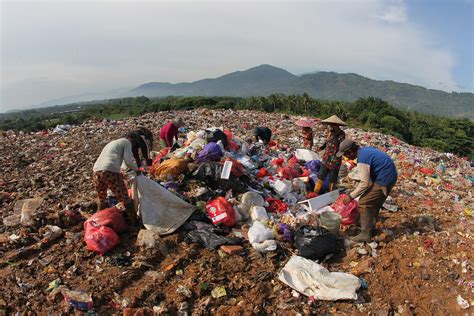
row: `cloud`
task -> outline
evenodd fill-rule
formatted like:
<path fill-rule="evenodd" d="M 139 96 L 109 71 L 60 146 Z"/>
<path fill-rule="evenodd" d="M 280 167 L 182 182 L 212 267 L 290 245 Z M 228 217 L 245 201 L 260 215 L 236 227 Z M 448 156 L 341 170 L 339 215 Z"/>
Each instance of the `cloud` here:
<path fill-rule="evenodd" d="M 394 4 L 387 6 L 382 9 L 384 11 L 377 15 L 376 16 L 376 17 L 383 21 L 390 23 L 406 23 L 408 20 L 405 4 L 401 1 L 396 1 Z"/>
<path fill-rule="evenodd" d="M 1 56 L 1 110 L 33 104 L 67 95 L 101 91 L 153 81 L 180 82 L 212 77 L 266 63 L 284 68 L 294 73 L 301 73 L 314 70 L 325 70 L 357 73 L 377 79 L 390 79 L 450 91 L 459 88 L 452 76 L 452 69 L 455 61 L 452 53 L 442 48 L 430 46 L 426 41 L 427 36 L 407 17 L 404 3 L 399 1 L 327 2 L 200 2 L 37 2 L 33 3 L 11 2 L 2 5 Z"/>

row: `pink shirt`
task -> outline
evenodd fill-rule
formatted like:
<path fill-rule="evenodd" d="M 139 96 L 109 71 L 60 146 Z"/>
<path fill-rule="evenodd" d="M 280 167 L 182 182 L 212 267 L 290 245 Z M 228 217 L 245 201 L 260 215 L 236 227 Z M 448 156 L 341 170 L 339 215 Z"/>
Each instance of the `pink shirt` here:
<path fill-rule="evenodd" d="M 165 141 L 168 147 L 171 147 L 173 144 L 173 138 L 176 138 L 178 134 L 178 127 L 175 126 L 171 120 L 170 122 L 169 122 L 161 128 L 160 133 L 160 139 L 166 140 Z"/>

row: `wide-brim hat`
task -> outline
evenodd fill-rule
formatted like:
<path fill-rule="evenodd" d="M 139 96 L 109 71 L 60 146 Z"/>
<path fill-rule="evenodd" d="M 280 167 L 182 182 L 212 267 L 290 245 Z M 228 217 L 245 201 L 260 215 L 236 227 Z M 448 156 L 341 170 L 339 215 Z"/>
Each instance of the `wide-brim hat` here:
<path fill-rule="evenodd" d="M 327 124 L 333 124 L 342 126 L 346 126 L 348 125 L 337 116 L 335 115 L 332 116 L 326 119 L 321 121 L 320 123 Z"/>
<path fill-rule="evenodd" d="M 313 127 L 315 125 L 315 121 L 311 119 L 305 118 L 303 118 L 298 120 L 294 123 L 298 126 L 303 127 Z"/>

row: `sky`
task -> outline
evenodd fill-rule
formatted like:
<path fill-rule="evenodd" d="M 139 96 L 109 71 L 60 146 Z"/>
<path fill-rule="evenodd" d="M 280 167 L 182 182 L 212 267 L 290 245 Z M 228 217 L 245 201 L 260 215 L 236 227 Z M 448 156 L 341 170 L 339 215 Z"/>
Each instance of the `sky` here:
<path fill-rule="evenodd" d="M 318 70 L 360 74 L 374 79 L 399 81 L 447 91 L 474 92 L 474 11 L 474 0 L 393 0 L 259 1 L 133 1 L 42 1 L 0 0 L 0 49 L 1 55 L 0 112 L 26 107 L 61 97 L 86 93 L 104 92 L 120 88 L 133 88 L 149 81 L 172 82 L 186 82 L 215 77 L 237 70 L 243 70 L 262 64 L 270 64 L 297 74 Z"/>

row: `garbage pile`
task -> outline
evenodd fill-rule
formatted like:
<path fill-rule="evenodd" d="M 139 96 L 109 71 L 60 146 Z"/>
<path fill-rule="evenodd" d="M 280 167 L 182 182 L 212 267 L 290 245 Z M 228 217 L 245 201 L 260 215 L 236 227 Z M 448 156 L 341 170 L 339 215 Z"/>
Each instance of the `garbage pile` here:
<path fill-rule="evenodd" d="M 393 158 L 399 171 L 399 181 L 384 205 L 374 241 L 366 244 L 350 244 L 346 237 L 357 233 L 357 200 L 345 206 L 341 201 L 346 191 L 357 182 L 357 168 L 352 161 L 344 161 L 338 190 L 315 196 L 312 191 L 320 166 L 320 154 L 302 148 L 301 131 L 293 124 L 300 117 L 248 111 L 202 110 L 155 113 L 122 121 L 89 122 L 51 132 L 28 135 L 11 133 L 0 141 L 2 173 L 0 181 L 2 216 L 0 227 L 1 274 L 0 309 L 7 314 L 22 311 L 45 313 L 70 312 L 77 310 L 101 313 L 197 314 L 272 313 L 356 313 L 409 314 L 456 313 L 470 309 L 473 303 L 473 182 L 472 162 L 458 157 L 408 145 L 391 136 L 349 128 L 345 130 L 347 137 L 385 151 Z M 187 128 L 180 131 L 179 147 L 155 150 L 153 164 L 144 175 L 127 178 L 142 225 L 126 225 L 111 196 L 110 208 L 96 213 L 95 194 L 91 179 L 93 164 L 104 144 L 138 125 L 149 127 L 158 138 L 160 127 L 177 116 L 182 117 Z M 248 141 L 255 126 L 272 127 L 273 137 L 269 144 Z M 323 143 L 325 132 L 318 124 L 314 129 L 315 148 Z"/>

